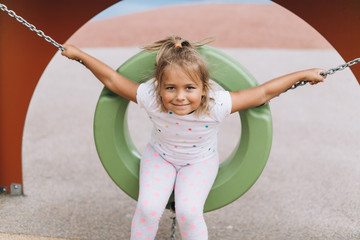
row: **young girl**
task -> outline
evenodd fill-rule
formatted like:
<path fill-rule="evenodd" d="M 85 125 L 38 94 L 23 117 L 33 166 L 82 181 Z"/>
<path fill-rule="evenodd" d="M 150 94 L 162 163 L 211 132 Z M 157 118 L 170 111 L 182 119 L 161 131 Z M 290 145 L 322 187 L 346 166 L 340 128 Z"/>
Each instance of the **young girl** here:
<path fill-rule="evenodd" d="M 136 211 L 132 221 L 131 240 L 140 239 L 147 240 L 154 239 L 157 231 L 160 218 L 171 194 L 174 190 L 176 210 L 176 216 L 183 239 L 202 240 L 208 237 L 207 229 L 203 216 L 203 206 L 217 174 L 219 162 L 217 148 L 217 134 L 220 122 L 227 116 L 234 112 L 263 104 L 286 90 L 298 81 L 307 80 L 312 84 L 325 81 L 320 74 L 324 69 L 310 69 L 289 74 L 275 79 L 256 87 L 233 92 L 212 90 L 209 81 L 209 75 L 205 60 L 195 49 L 203 44 L 192 43 L 177 36 L 172 36 L 144 48 L 147 51 L 158 50 L 155 67 L 154 80 L 139 84 L 127 79 L 103 63 L 85 53 L 73 46 L 65 44 L 62 54 L 71 59 L 81 60 L 108 89 L 138 104 L 145 109 L 154 126 L 150 141 L 143 154 L 140 165 L 140 181 L 139 196 Z"/>

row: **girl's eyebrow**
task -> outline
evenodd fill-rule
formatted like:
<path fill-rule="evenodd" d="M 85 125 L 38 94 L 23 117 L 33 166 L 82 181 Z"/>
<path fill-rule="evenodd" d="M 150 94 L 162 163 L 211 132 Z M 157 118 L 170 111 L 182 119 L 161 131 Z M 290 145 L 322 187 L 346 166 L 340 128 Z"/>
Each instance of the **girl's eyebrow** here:
<path fill-rule="evenodd" d="M 199 85 L 195 83 L 190 83 L 192 84 L 186 84 L 185 87 L 191 87 L 195 88 L 200 87 Z"/>
<path fill-rule="evenodd" d="M 165 83 L 162 85 L 167 86 L 175 86 L 175 84 L 169 83 Z"/>
<path fill-rule="evenodd" d="M 187 83 L 189 84 L 184 84 L 184 86 L 199 86 L 195 83 Z M 176 86 L 176 84 L 172 83 L 164 83 L 164 86 Z"/>

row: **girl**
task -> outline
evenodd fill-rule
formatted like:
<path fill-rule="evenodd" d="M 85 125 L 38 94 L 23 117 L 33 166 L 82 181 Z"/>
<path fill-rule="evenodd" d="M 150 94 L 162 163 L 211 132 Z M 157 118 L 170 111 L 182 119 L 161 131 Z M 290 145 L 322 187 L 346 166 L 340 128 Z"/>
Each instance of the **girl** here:
<path fill-rule="evenodd" d="M 177 36 L 172 36 L 145 47 L 146 51 L 158 50 L 154 75 L 154 80 L 139 84 L 127 79 L 103 63 L 73 46 L 65 44 L 62 54 L 70 59 L 81 60 L 108 89 L 138 104 L 145 109 L 154 126 L 150 141 L 143 154 L 140 165 L 140 181 L 139 196 L 136 211 L 133 218 L 131 232 L 131 240 L 140 239 L 147 240 L 154 239 L 158 228 L 158 223 L 171 194 L 174 190 L 176 206 L 176 216 L 183 239 L 201 240 L 208 238 L 207 229 L 203 216 L 203 206 L 217 174 L 219 162 L 217 148 L 217 134 L 220 122 L 231 113 L 263 104 L 286 90 L 298 81 L 307 80 L 312 84 L 323 82 L 324 78 L 320 74 L 324 69 L 310 69 L 289 74 L 275 79 L 253 88 L 233 92 L 223 91 L 213 91 L 209 83 L 209 75 L 205 60 L 195 49 L 204 44 L 192 43 Z"/>

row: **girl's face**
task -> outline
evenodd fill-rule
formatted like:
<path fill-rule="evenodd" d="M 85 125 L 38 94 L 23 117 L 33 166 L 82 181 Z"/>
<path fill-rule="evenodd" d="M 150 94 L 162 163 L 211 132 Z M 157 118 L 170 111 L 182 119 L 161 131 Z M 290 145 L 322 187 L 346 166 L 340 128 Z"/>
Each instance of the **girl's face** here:
<path fill-rule="evenodd" d="M 201 81 L 195 81 L 188 76 L 180 67 L 176 66 L 166 67 L 161 83 L 160 90 L 160 94 L 162 102 L 167 110 L 172 112 L 178 115 L 186 115 L 196 110 L 200 106 L 201 102 L 202 95 L 204 95 L 203 87 Z"/>

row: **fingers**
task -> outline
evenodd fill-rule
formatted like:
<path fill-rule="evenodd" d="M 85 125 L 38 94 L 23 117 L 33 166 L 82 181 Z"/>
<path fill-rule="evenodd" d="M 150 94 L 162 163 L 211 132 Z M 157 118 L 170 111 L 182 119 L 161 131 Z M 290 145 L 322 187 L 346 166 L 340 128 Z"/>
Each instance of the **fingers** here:
<path fill-rule="evenodd" d="M 324 81 L 326 77 L 326 75 L 321 74 L 327 71 L 323 70 L 325 69 L 315 68 L 316 69 L 311 69 L 312 73 L 310 76 L 309 82 L 310 80 L 310 85 L 314 85 L 319 83 L 320 82 L 324 82 Z"/>
<path fill-rule="evenodd" d="M 322 69 L 319 69 L 319 75 L 320 75 L 322 80 L 324 80 L 327 76 L 326 70 Z"/>
<path fill-rule="evenodd" d="M 64 51 L 61 52 L 62 55 L 70 59 L 76 59 L 77 51 L 78 50 L 75 46 L 68 44 L 64 44 L 63 47 L 64 47 Z"/>
<path fill-rule="evenodd" d="M 64 44 L 62 45 L 64 49 L 65 50 L 61 51 L 61 55 L 66 56 L 67 58 L 68 48 L 68 44 Z"/>

